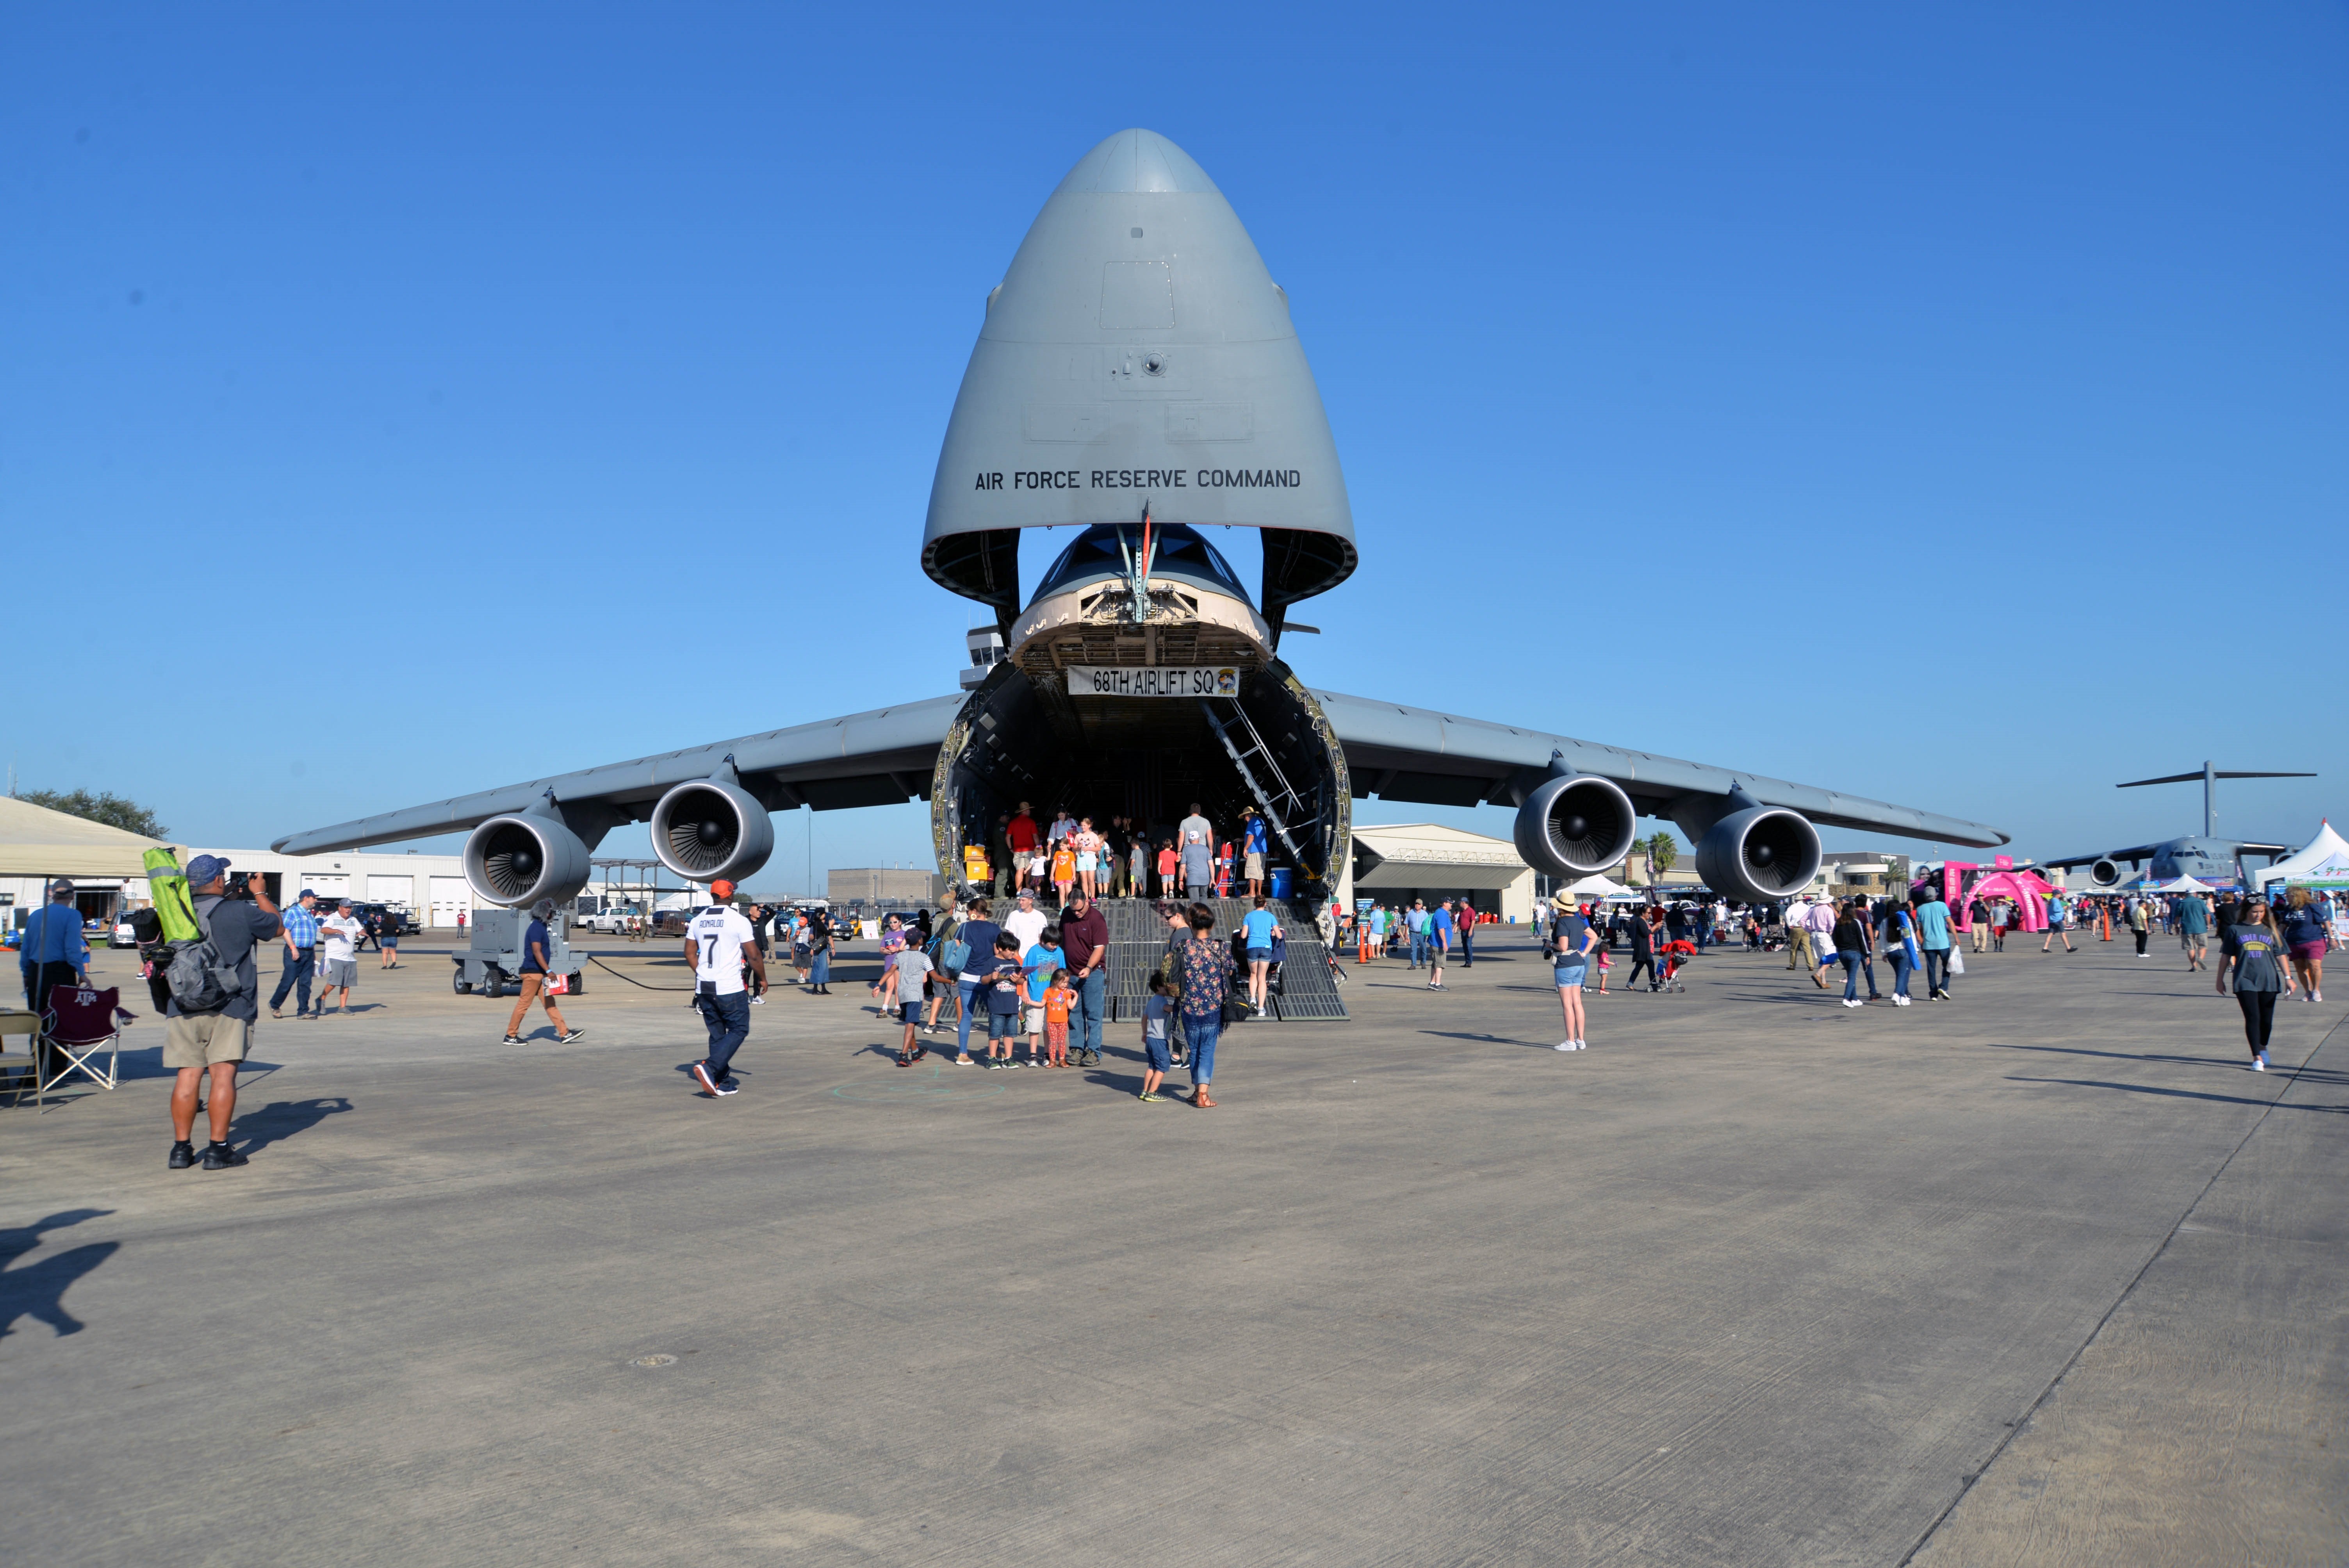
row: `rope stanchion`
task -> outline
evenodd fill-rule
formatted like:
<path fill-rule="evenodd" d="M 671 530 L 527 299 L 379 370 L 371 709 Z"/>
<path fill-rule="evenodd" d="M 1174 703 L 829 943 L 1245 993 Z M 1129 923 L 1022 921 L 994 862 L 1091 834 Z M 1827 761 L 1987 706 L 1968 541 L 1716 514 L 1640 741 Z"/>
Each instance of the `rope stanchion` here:
<path fill-rule="evenodd" d="M 598 957 L 589 954 L 586 961 L 631 984 L 644 989 L 677 993 L 688 993 L 694 990 L 694 986 L 678 987 L 648 985 L 606 965 Z"/>

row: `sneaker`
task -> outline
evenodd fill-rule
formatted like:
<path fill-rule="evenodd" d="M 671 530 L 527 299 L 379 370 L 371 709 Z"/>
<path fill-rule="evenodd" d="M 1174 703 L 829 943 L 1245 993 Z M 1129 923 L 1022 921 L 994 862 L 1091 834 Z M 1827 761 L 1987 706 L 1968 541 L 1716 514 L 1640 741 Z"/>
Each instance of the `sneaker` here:
<path fill-rule="evenodd" d="M 1575 1048 L 1578 1050 L 1584 1050 L 1588 1048 L 1588 1045 L 1587 1041 L 1578 1039 L 1575 1043 Z"/>
<path fill-rule="evenodd" d="M 1911 998 L 1902 995 L 1895 995 L 1892 999 L 1895 1006 L 1904 1007 L 1911 1006 Z"/>
<path fill-rule="evenodd" d="M 567 1045 L 583 1037 L 585 1031 L 584 1027 L 573 1028 L 558 1037 L 556 1043 Z"/>
<path fill-rule="evenodd" d="M 729 1097 L 740 1092 L 740 1085 L 733 1079 L 730 1078 L 719 1081 L 714 1087 L 713 1093 L 719 1097 Z"/>
<path fill-rule="evenodd" d="M 1553 1048 L 1561 1052 L 1571 1051 L 1577 1048 L 1576 1042 L 1569 1039 L 1560 1043 Z"/>
<path fill-rule="evenodd" d="M 692 1075 L 704 1089 L 714 1097 L 719 1093 L 719 1084 L 704 1061 L 693 1064 L 690 1069 Z"/>
<path fill-rule="evenodd" d="M 1016 1069 L 1019 1065 L 1018 1058 L 1005 1058 L 1002 1065 L 1007 1071 Z"/>
<path fill-rule="evenodd" d="M 957 1066 L 978 1066 L 975 1061 L 966 1054 L 957 1056 L 951 1065 Z"/>
<path fill-rule="evenodd" d="M 181 1140 L 171 1144 L 167 1161 L 167 1169 L 179 1170 L 191 1168 L 195 1163 L 191 1140 Z"/>
<path fill-rule="evenodd" d="M 1137 1095 L 1137 1099 L 1143 1102 L 1156 1103 L 1164 1102 L 1165 1097 L 1154 1092 L 1143 1092 Z"/>
<path fill-rule="evenodd" d="M 1842 1000 L 1842 1006 L 1850 1008 L 1860 1007 L 1864 1006 L 1863 1001 L 1854 998 L 1847 998 Z"/>
<path fill-rule="evenodd" d="M 247 1156 L 224 1143 L 214 1141 L 206 1146 L 202 1158 L 202 1167 L 208 1171 L 243 1166 L 249 1162 Z"/>
<path fill-rule="evenodd" d="M 503 1036 L 500 1043 L 511 1046 L 523 1043 L 519 1036 L 510 1033 Z"/>
<path fill-rule="evenodd" d="M 2251 1070 L 2263 1073 L 2268 1069 L 2264 1055 L 2255 1056 L 2251 1065 Z"/>

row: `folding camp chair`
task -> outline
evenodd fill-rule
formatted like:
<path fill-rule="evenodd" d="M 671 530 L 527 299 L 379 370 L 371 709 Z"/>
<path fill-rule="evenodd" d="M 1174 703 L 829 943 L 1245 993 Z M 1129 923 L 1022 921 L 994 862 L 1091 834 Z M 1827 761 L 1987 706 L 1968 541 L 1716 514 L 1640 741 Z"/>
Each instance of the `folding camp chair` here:
<path fill-rule="evenodd" d="M 59 985 L 51 988 L 36 1048 L 46 1058 L 52 1053 L 64 1059 L 54 1070 L 40 1072 L 39 1093 L 43 1096 L 78 1070 L 108 1091 L 118 1087 L 120 1030 L 137 1016 L 119 1006 L 119 986 L 102 990 Z M 103 1070 L 94 1063 L 101 1051 L 106 1056 Z"/>
<path fill-rule="evenodd" d="M 39 1105 L 42 1084 L 39 1065 L 41 1059 L 37 1044 L 40 1028 L 40 1015 L 22 1009 L 0 1009 L 0 1091 L 12 1093 L 11 1107 L 20 1104 L 23 1094 L 33 1091 Z M 24 1037 L 26 1047 L 22 1054 L 6 1049 L 9 1039 Z"/>

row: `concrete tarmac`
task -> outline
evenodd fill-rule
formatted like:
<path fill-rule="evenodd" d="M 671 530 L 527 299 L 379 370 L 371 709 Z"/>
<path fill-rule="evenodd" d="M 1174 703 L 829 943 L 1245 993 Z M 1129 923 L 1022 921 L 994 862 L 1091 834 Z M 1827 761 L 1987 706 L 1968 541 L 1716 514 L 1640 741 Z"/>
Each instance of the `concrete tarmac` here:
<path fill-rule="evenodd" d="M 898 1069 L 859 982 L 755 1008 L 739 1098 L 703 1099 L 682 1071 L 701 1040 L 680 992 L 639 991 L 602 972 L 567 1009 L 585 1040 L 497 1045 L 511 1004 L 450 995 L 444 948 L 412 937 L 403 972 L 362 967 L 357 1015 L 262 1026 L 236 1121 L 250 1167 L 171 1172 L 159 1020 L 133 1026 L 120 1089 L 0 1112 L 0 1562 L 34 1564 L 1041 1563 L 2337 1564 L 2349 1559 L 2344 1071 L 2341 1004 L 2282 1004 L 2270 1074 L 2247 1073 L 2237 1010 L 2164 943 L 1971 955 L 1953 1002 L 1845 1010 L 1775 955 L 1717 951 L 1693 965 L 1688 994 L 1590 998 L 1590 1050 L 1561 1055 L 1557 993 L 1524 937 L 1486 934 L 1476 964 L 1432 994 L 1397 961 L 1348 969 L 1351 1024 L 1241 1026 L 1222 1048 L 1215 1109 L 1140 1103 L 1134 1026 L 1098 1070 Z M 664 949 L 598 944 L 647 984 L 683 986 Z"/>

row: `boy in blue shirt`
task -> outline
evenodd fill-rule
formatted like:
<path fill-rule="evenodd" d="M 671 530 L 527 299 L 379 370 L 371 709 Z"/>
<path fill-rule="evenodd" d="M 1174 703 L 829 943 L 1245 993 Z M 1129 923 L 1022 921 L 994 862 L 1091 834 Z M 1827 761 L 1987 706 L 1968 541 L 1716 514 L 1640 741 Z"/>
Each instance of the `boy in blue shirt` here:
<path fill-rule="evenodd" d="M 1259 1016 L 1266 1011 L 1269 968 L 1276 936 L 1280 934 L 1276 917 L 1268 910 L 1266 898 L 1259 896 L 1254 898 L 1254 908 L 1242 919 L 1243 947 L 1248 965 L 1248 990 L 1253 1011 Z"/>
<path fill-rule="evenodd" d="M 1024 972 L 1023 1004 L 1030 1066 L 1042 1066 L 1045 1028 L 1045 993 L 1050 987 L 1053 972 L 1061 967 L 1064 962 L 1058 928 L 1047 923 L 1035 945 L 1030 948 L 1021 960 Z"/>
<path fill-rule="evenodd" d="M 1245 857 L 1243 875 L 1247 884 L 1247 896 L 1253 900 L 1262 893 L 1268 840 L 1267 822 L 1256 810 L 1250 809 L 1245 820 L 1242 848 Z"/>

